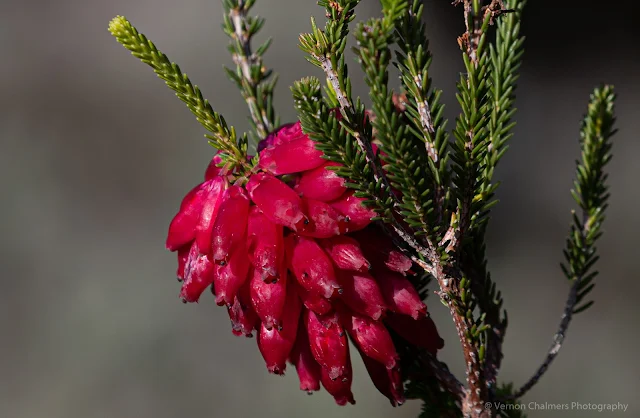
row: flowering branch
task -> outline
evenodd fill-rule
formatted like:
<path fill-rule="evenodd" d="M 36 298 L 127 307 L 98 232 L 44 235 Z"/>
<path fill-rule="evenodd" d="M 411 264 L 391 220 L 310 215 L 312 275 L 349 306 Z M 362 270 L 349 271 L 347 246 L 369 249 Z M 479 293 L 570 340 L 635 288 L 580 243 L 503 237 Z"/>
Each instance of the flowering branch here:
<path fill-rule="evenodd" d="M 562 268 L 572 285 L 561 323 L 541 367 L 519 390 L 498 382 L 507 317 L 501 296 L 487 269 L 485 236 L 490 208 L 496 204 L 494 173 L 512 135 L 515 92 L 523 50 L 519 24 L 525 0 L 454 0 L 453 5 L 462 4 L 466 31 L 458 40 L 466 70 L 457 84 L 461 110 L 450 142 L 438 90 L 433 89 L 429 70 L 432 58 L 422 17 L 424 3 L 419 0 L 381 0 L 382 16 L 357 25 L 355 52 L 362 67 L 372 103 L 371 111 L 353 97 L 344 50 L 358 0 L 320 0 L 328 19 L 323 31 L 312 21 L 312 33 L 300 35 L 300 44 L 310 62 L 322 69 L 327 81 L 324 98 L 318 78 L 305 77 L 291 87 L 299 122 L 280 126 L 273 107 L 274 82 L 261 61 L 270 40 L 253 52 L 250 41 L 265 21 L 248 15 L 256 0 L 223 0 L 226 32 L 237 71 L 226 70 L 245 98 L 259 142 L 255 157 L 249 158 L 246 134 L 238 137 L 185 74 L 123 17 L 116 17 L 108 27 L 119 42 L 155 71 L 187 106 L 209 133 L 210 144 L 218 149 L 205 173 L 205 180 L 186 195 L 170 225 L 165 247 L 177 253 L 181 300 L 195 303 L 209 287 L 218 305 L 226 306 L 234 335 L 256 336 L 269 373 L 283 374 L 288 362 L 297 370 L 301 389 L 309 394 L 323 386 L 339 405 L 356 402 L 350 388 L 353 375 L 348 340 L 355 345 L 375 386 L 396 407 L 409 398 L 423 399 L 422 417 L 490 417 L 497 412 L 484 407 L 495 399 L 514 403 L 539 381 L 559 352 L 572 317 L 592 305 L 585 299 L 594 286 L 596 249 L 608 197 L 604 167 L 609 162 L 614 119 L 614 90 L 608 85 L 594 91 L 581 132 L 581 155 L 573 195 L 583 214 L 579 217 L 574 213 Z M 444 344 L 424 304 L 432 278 L 436 279 L 438 296 L 452 317 L 465 360 L 466 388 L 436 356 Z M 401 74 L 400 94 L 389 86 L 389 65 L 392 61 Z M 493 41 L 488 30 L 495 22 L 497 30 Z M 399 48 L 393 60 L 391 52 L 394 42 Z"/>

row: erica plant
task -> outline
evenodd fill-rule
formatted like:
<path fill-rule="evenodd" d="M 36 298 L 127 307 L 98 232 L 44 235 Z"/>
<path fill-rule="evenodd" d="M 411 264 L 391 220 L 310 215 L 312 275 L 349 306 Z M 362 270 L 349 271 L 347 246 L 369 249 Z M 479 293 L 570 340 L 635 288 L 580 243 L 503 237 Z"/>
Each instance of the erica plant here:
<path fill-rule="evenodd" d="M 431 59 L 421 0 L 381 0 L 381 17 L 353 24 L 358 0 L 319 1 L 328 19 L 322 28 L 312 19 L 310 32 L 299 36 L 300 48 L 326 81 L 310 76 L 294 83 L 291 89 L 299 120 L 281 126 L 272 102 L 276 79 L 262 61 L 270 42 L 257 47 L 251 42 L 265 21 L 249 14 L 256 0 L 223 0 L 225 17 L 224 30 L 231 40 L 229 48 L 236 68 L 226 70 L 248 104 L 255 146 L 250 145 L 249 134 L 238 135 L 212 107 L 189 78 L 124 17 L 115 17 L 108 28 L 118 41 L 154 70 L 178 96 L 206 129 L 213 155 L 202 182 L 187 193 L 169 227 L 166 248 L 177 253 L 180 296 L 184 302 L 198 302 L 209 287 L 218 305 L 226 307 L 234 335 L 254 336 L 269 373 L 283 374 L 290 363 L 296 369 L 302 391 L 312 392 L 324 387 L 340 405 L 353 404 L 351 355 L 360 355 L 376 388 L 396 406 L 408 399 L 424 400 L 423 417 L 460 416 L 470 417 L 521 416 L 519 409 L 486 407 L 495 403 L 516 403 L 542 376 L 559 351 L 572 316 L 591 306 L 588 294 L 594 285 L 597 242 L 608 199 L 604 166 L 609 162 L 614 119 L 612 86 L 594 89 L 580 133 L 580 150 L 573 196 L 579 208 L 573 213 L 562 269 L 570 285 L 568 300 L 548 354 L 531 379 L 519 388 L 498 381 L 507 321 L 500 294 L 490 276 L 485 255 L 485 234 L 498 183 L 492 178 L 513 134 L 515 92 L 524 41 L 519 28 L 525 0 L 455 0 L 453 6 L 460 6 L 466 29 L 457 40 L 465 67 L 456 88 L 460 111 L 452 130 L 447 129 L 439 90 L 433 86 L 429 70 Z M 424 303 L 428 294 L 435 294 L 451 315 L 464 355 L 466 375 L 459 381 L 436 356 L 444 345 Z M 352 96 L 346 45 L 351 28 L 358 43 L 353 50 L 368 86 L 371 109 Z M 400 86 L 389 85 L 389 65 L 400 70 Z"/>

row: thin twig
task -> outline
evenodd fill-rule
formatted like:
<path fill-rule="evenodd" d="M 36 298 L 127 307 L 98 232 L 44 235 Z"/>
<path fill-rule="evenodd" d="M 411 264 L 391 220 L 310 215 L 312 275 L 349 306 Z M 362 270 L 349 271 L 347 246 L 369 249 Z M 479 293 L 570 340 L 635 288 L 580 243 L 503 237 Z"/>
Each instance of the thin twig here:
<path fill-rule="evenodd" d="M 518 399 L 528 392 L 542 377 L 558 354 L 566 337 L 566 333 L 570 324 L 577 301 L 578 290 L 582 281 L 582 277 L 577 277 L 570 290 L 562 317 L 557 331 L 553 337 L 552 343 L 543 362 L 539 367 L 534 375 L 513 395 L 508 399 Z"/>

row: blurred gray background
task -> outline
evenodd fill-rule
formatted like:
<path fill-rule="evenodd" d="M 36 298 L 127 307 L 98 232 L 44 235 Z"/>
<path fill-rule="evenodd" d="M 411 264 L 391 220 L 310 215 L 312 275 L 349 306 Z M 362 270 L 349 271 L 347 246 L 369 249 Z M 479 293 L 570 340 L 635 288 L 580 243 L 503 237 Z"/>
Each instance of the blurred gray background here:
<path fill-rule="evenodd" d="M 268 375 L 254 341 L 232 336 L 226 312 L 206 296 L 199 305 L 183 305 L 178 299 L 174 255 L 164 250 L 165 232 L 182 196 L 200 179 L 212 152 L 194 118 L 153 73 L 114 41 L 107 31 L 107 22 L 118 13 L 126 16 L 200 85 L 206 97 L 240 132 L 248 128 L 247 111 L 238 91 L 224 76 L 222 64 L 230 64 L 221 25 L 221 6 L 217 0 L 84 0 L 5 0 L 0 3 L 1 76 L 0 177 L 3 204 L 0 209 L 0 377 L 0 418 L 287 417 L 416 417 L 420 404 L 412 401 L 395 411 L 375 390 L 358 360 L 355 365 L 355 406 L 339 408 L 324 391 L 309 397 L 300 392 L 294 371 L 283 378 Z M 638 290 L 639 177 L 640 50 L 631 40 L 632 14 L 624 6 L 571 9 L 536 0 L 524 21 L 527 51 L 518 92 L 516 137 L 499 169 L 501 205 L 494 211 L 489 242 L 490 268 L 504 293 L 510 316 L 501 380 L 522 384 L 542 360 L 562 311 L 568 288 L 558 267 L 573 204 L 569 194 L 577 151 L 578 128 L 591 88 L 604 81 L 617 85 L 619 126 L 610 173 L 611 203 L 602 241 L 594 308 L 576 318 L 556 364 L 524 401 L 543 403 L 630 403 L 626 416 L 639 416 L 640 367 L 637 358 Z M 275 42 L 265 61 L 281 75 L 276 104 L 284 122 L 295 118 L 288 86 L 303 75 L 318 74 L 297 48 L 297 34 L 309 29 L 308 15 L 322 16 L 314 1 L 260 0 L 254 10 L 269 20 L 260 37 L 274 36 Z M 451 127 L 456 114 L 455 84 L 461 64 L 455 37 L 461 32 L 461 13 L 444 0 L 428 0 L 426 15 L 435 57 L 432 72 L 436 86 L 444 89 Z M 451 321 L 443 307 L 433 297 L 429 306 L 447 343 L 441 356 L 462 379 L 462 360 Z M 576 410 L 563 413 L 532 411 L 529 416 L 614 416 Z M 358 11 L 361 17 L 379 13 L 376 0 L 364 0 Z M 356 82 L 355 93 L 367 95 L 361 82 Z"/>

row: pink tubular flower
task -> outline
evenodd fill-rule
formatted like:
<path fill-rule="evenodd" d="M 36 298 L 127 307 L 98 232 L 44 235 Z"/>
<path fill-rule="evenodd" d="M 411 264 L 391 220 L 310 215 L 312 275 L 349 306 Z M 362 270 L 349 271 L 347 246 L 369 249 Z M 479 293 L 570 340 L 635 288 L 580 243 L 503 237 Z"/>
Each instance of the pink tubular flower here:
<path fill-rule="evenodd" d="M 275 175 L 279 175 L 295 173 L 316 168 L 327 161 L 322 158 L 323 153 L 315 148 L 315 144 L 308 136 L 304 135 L 299 122 L 286 132 L 280 131 L 272 141 L 273 146 L 268 145 L 260 151 L 260 168 Z M 283 138 L 286 134 L 287 138 Z"/>
<path fill-rule="evenodd" d="M 184 268 L 184 280 L 180 294 L 180 297 L 186 302 L 197 302 L 205 289 L 213 283 L 215 274 L 215 265 L 208 259 L 206 255 L 200 255 L 197 246 L 195 242 L 191 247 L 186 260 Z"/>
<path fill-rule="evenodd" d="M 212 239 L 212 257 L 215 262 L 219 263 L 223 263 L 229 260 L 231 253 L 241 242 L 244 243 L 249 209 L 249 200 L 246 191 L 242 188 L 238 186 L 231 186 L 225 193 L 221 202 L 218 213 L 213 224 Z"/>
<path fill-rule="evenodd" d="M 251 337 L 256 330 L 258 348 L 270 373 L 284 374 L 287 360 L 296 368 L 301 390 L 311 393 L 324 387 L 340 406 L 355 402 L 351 389 L 353 375 L 348 338 L 355 344 L 376 387 L 394 406 L 404 403 L 404 391 L 399 358 L 389 331 L 403 343 L 424 348 L 435 355 L 444 344 L 410 280 L 412 260 L 392 244 L 381 228 L 370 220 L 377 214 L 365 205 L 332 169 L 340 164 L 326 161 L 310 139 L 302 131 L 299 122 L 276 130 L 258 145 L 260 163 L 249 170 L 221 162 L 234 160 L 221 153 L 215 155 L 205 173 L 205 180 L 187 193 L 171 223 L 166 243 L 167 248 L 177 253 L 178 264 L 177 275 L 182 284 L 180 295 L 184 302 L 198 302 L 206 287 L 211 287 L 217 304 L 226 306 L 234 335 Z"/>
<path fill-rule="evenodd" d="M 166 248 L 172 251 L 176 251 L 193 240 L 196 235 L 196 226 L 205 202 L 204 198 L 206 194 L 204 184 L 200 184 L 190 191 L 183 200 L 180 209 L 171 222 L 166 243 Z"/>
<path fill-rule="evenodd" d="M 216 302 L 219 306 L 226 305 L 230 305 L 234 303 L 234 299 L 238 291 L 245 282 L 247 280 L 250 266 L 244 241 L 241 241 L 227 262 L 223 262 L 216 266 L 216 272 L 214 276 L 214 283 L 216 298 Z"/>
<path fill-rule="evenodd" d="M 381 292 L 391 310 L 398 313 L 408 315 L 412 317 L 416 320 L 425 316 L 427 311 L 427 307 L 422 301 L 418 293 L 408 279 L 400 274 L 383 268 L 376 271 L 376 275 Z"/>
<path fill-rule="evenodd" d="M 347 355 L 346 364 L 343 373 L 340 377 L 335 379 L 331 377 L 330 371 L 324 368 L 321 368 L 321 381 L 323 386 L 334 398 L 338 405 L 343 406 L 348 403 L 355 404 L 355 401 L 351 390 L 352 380 L 352 367 L 348 352 Z"/>
<path fill-rule="evenodd" d="M 284 253 L 283 230 L 282 225 L 277 225 L 272 222 L 259 210 L 257 206 L 253 206 L 250 211 L 248 220 L 247 237 L 249 258 L 262 280 L 269 282 L 277 280 L 279 277 L 281 266 L 284 260 Z"/>
<path fill-rule="evenodd" d="M 314 358 L 310 348 L 309 341 L 305 325 L 301 321 L 299 325 L 298 333 L 295 345 L 291 351 L 289 358 L 290 363 L 296 368 L 300 383 L 300 389 L 309 393 L 320 390 L 320 384 L 321 368 Z"/>
<path fill-rule="evenodd" d="M 372 319 L 362 315 L 346 312 L 341 312 L 340 316 L 343 324 L 349 334 L 362 352 L 367 356 L 385 365 L 387 369 L 391 369 L 395 367 L 399 358 L 390 335 L 383 323 Z"/>
<path fill-rule="evenodd" d="M 361 351 L 361 356 L 364 364 L 375 387 L 385 396 L 390 400 L 392 406 L 398 406 L 404 404 L 405 401 L 403 384 L 399 368 L 388 369 L 382 364 L 365 355 Z"/>
<path fill-rule="evenodd" d="M 314 313 L 307 310 L 305 313 L 304 318 L 309 339 L 311 351 L 315 359 L 326 371 L 330 379 L 336 379 L 343 375 L 346 371 L 349 354 L 346 334 L 338 321 L 334 318 L 330 318 L 322 320 Z"/>
<path fill-rule="evenodd" d="M 279 128 L 270 134 L 258 144 L 257 150 L 260 154 L 266 147 L 278 147 L 285 143 L 298 139 L 304 139 L 308 137 L 302 132 L 301 123 L 297 122 L 283 125 Z"/>
<path fill-rule="evenodd" d="M 359 243 L 354 239 L 347 236 L 337 236 L 323 240 L 319 240 L 320 244 L 338 268 L 345 270 L 361 272 L 366 272 L 370 270 L 371 265 L 361 251 Z"/>
<path fill-rule="evenodd" d="M 286 238 L 285 243 L 290 268 L 301 286 L 310 293 L 321 295 L 327 299 L 329 299 L 341 291 L 341 287 L 337 281 L 331 261 L 314 239 L 292 234 Z"/>
<path fill-rule="evenodd" d="M 310 221 L 309 225 L 303 230 L 299 232 L 302 235 L 318 238 L 329 238 L 340 234 L 347 229 L 348 225 L 344 217 L 335 209 L 328 204 L 317 200 L 309 199 L 303 199 L 303 204 L 305 211 Z"/>
<path fill-rule="evenodd" d="M 370 317 L 377 321 L 385 312 L 387 308 L 383 297 L 376 281 L 372 276 L 366 273 L 351 272 L 342 270 L 340 278 L 344 286 L 344 291 L 341 297 L 342 301 L 353 311 Z"/>
<path fill-rule="evenodd" d="M 330 202 L 331 206 L 344 216 L 347 223 L 347 231 L 350 232 L 357 231 L 363 229 L 371 223 L 371 219 L 376 216 L 375 211 L 366 207 L 363 203 L 366 199 L 355 197 L 352 191 L 349 191 L 337 200 Z"/>
<path fill-rule="evenodd" d="M 266 362 L 268 371 L 275 374 L 283 374 L 286 367 L 286 362 L 293 347 L 297 336 L 301 306 L 298 296 L 293 292 L 288 292 L 285 305 L 285 309 L 282 316 L 282 329 L 273 328 L 269 330 L 264 323 L 262 323 L 258 340 L 259 348 Z"/>
<path fill-rule="evenodd" d="M 283 182 L 272 176 L 266 173 L 259 173 L 252 176 L 246 186 L 251 198 L 256 205 L 262 212 L 266 216 L 274 223 L 287 227 L 295 231 L 303 230 L 309 221 L 302 208 L 302 202 L 298 195 Z"/>
<path fill-rule="evenodd" d="M 341 166 L 341 164 L 333 162 L 327 162 L 321 166 L 312 170 L 306 172 L 301 175 L 295 187 L 296 192 L 304 197 L 325 202 L 329 202 L 338 198 L 346 192 L 345 180 L 337 175 L 335 171 L 327 168 L 332 167 Z"/>
<path fill-rule="evenodd" d="M 270 330 L 271 328 L 280 324 L 287 293 L 287 281 L 286 272 L 278 281 L 271 283 L 267 283 L 262 280 L 262 273 L 255 267 L 251 273 L 249 288 L 250 287 L 251 302 L 254 309 L 266 328 Z"/>
<path fill-rule="evenodd" d="M 244 285 L 239 291 L 234 299 L 234 303 L 230 306 L 228 306 L 228 312 L 232 325 L 232 331 L 234 335 L 239 336 L 243 335 L 247 337 L 253 337 L 253 331 L 259 323 L 259 319 L 251 305 L 248 286 Z"/>
<path fill-rule="evenodd" d="M 226 179 L 222 177 L 215 177 L 204 183 L 203 192 L 204 203 L 195 228 L 196 233 L 195 237 L 199 250 L 201 254 L 207 254 L 211 251 L 212 239 L 212 234 L 215 220 L 223 199 L 227 185 Z"/>

